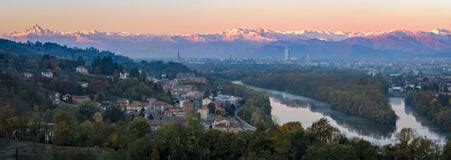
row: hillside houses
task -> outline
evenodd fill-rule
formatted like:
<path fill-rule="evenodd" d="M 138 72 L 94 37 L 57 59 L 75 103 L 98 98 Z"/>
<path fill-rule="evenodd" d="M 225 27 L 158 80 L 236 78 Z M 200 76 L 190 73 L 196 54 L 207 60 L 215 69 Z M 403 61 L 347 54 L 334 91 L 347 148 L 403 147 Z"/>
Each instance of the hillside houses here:
<path fill-rule="evenodd" d="M 77 66 L 75 70 L 77 72 L 75 73 L 85 74 L 89 74 L 88 69 L 83 66 Z"/>
<path fill-rule="evenodd" d="M 43 71 L 42 73 L 41 71 L 41 76 L 43 76 L 45 78 L 49 78 L 49 79 L 53 78 L 54 75 L 53 74 L 51 71 Z"/>

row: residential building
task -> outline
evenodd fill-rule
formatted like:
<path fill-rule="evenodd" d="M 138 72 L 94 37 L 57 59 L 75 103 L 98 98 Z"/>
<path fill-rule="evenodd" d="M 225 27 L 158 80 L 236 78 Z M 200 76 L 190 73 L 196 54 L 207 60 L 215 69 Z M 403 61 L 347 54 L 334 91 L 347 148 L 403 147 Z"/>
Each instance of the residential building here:
<path fill-rule="evenodd" d="M 72 102 L 75 104 L 81 104 L 92 100 L 90 98 L 88 95 L 83 95 L 79 96 L 73 95 L 72 98 Z"/>
<path fill-rule="evenodd" d="M 204 98 L 202 101 L 202 105 L 207 105 L 213 102 L 212 101 L 210 98 Z"/>
<path fill-rule="evenodd" d="M 46 72 L 41 72 L 41 75 L 46 78 L 53 78 L 53 73 L 49 71 L 44 71 Z"/>
<path fill-rule="evenodd" d="M 206 120 L 208 119 L 209 111 L 208 107 L 206 106 L 202 106 L 197 112 L 199 113 L 202 120 Z"/>
<path fill-rule="evenodd" d="M 118 103 L 120 107 L 125 108 L 130 104 L 128 99 L 124 99 L 122 98 L 117 100 L 117 105 Z"/>
<path fill-rule="evenodd" d="M 30 79 L 34 76 L 32 75 L 34 74 L 26 72 L 24 74 L 23 72 L 23 76 L 26 78 L 24 79 Z"/>
<path fill-rule="evenodd" d="M 86 82 L 81 82 L 80 85 L 81 87 L 86 88 L 87 88 L 89 84 Z"/>
<path fill-rule="evenodd" d="M 89 73 L 87 69 L 83 66 L 77 66 L 76 68 L 76 72 L 82 74 L 88 74 Z"/>
<path fill-rule="evenodd" d="M 122 79 L 127 79 L 129 74 L 128 72 L 120 72 L 119 74 L 119 78 Z"/>

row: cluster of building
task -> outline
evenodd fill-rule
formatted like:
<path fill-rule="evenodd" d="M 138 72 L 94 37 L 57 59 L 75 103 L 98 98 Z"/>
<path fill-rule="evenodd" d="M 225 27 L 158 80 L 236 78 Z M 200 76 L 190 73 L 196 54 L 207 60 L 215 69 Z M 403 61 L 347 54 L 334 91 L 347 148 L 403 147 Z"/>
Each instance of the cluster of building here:
<path fill-rule="evenodd" d="M 92 100 L 96 98 L 85 95 L 78 95 L 64 94 L 56 92 L 49 96 L 55 105 L 63 103 L 78 105 L 89 102 L 101 108 L 101 112 L 112 106 L 119 106 L 127 116 L 131 117 L 142 116 L 148 119 L 150 127 L 154 130 L 169 122 L 184 122 L 188 116 L 198 114 L 205 128 L 214 129 L 229 132 L 237 132 L 246 129 L 247 123 L 236 117 L 233 111 L 241 105 L 242 98 L 232 96 L 219 94 L 215 96 L 208 92 L 206 88 L 198 86 L 208 86 L 208 80 L 204 77 L 198 77 L 191 73 L 178 73 L 174 79 L 169 79 L 163 74 L 161 79 L 149 77 L 147 79 L 160 84 L 166 92 L 170 92 L 172 97 L 172 102 L 169 103 L 157 100 L 157 98 L 149 97 L 143 101 L 132 100 L 125 98 L 119 98 L 100 103 Z M 75 73 L 85 75 L 90 74 L 87 68 L 81 66 L 75 67 Z M 42 76 L 48 78 L 53 78 L 53 72 L 42 72 Z M 119 79 L 128 79 L 128 73 L 124 72 L 119 74 Z M 81 87 L 86 88 L 90 85 L 86 82 L 78 82 Z M 24 77 L 32 78 L 33 74 L 29 73 L 24 73 Z"/>
<path fill-rule="evenodd" d="M 193 74 L 189 73 L 178 73 L 176 78 L 171 80 L 167 79 L 159 80 L 159 81 L 165 90 L 170 92 L 175 105 L 173 106 L 178 109 L 173 109 L 171 113 L 173 115 L 180 116 L 184 116 L 192 114 L 199 114 L 205 128 L 211 128 L 231 132 L 235 132 L 243 130 L 242 122 L 238 121 L 233 113 L 226 113 L 226 107 L 231 107 L 236 108 L 240 106 L 241 98 L 233 96 L 219 94 L 216 96 L 212 96 L 205 90 L 201 90 L 197 85 L 207 85 L 208 82 L 206 78 L 202 77 L 197 77 Z"/>
<path fill-rule="evenodd" d="M 417 74 L 390 74 L 390 81 L 391 85 L 388 91 L 391 95 L 402 95 L 410 91 L 416 91 L 425 90 L 434 91 L 438 94 L 442 94 L 450 96 L 451 94 L 451 76 L 447 75 L 439 75 Z"/>

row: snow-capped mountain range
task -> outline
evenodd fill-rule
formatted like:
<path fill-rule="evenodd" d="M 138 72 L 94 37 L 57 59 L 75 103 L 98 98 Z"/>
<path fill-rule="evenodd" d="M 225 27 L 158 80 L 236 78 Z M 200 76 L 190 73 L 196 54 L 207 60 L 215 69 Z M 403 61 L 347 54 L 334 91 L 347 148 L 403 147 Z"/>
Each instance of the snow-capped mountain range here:
<path fill-rule="evenodd" d="M 439 29 L 427 32 L 399 30 L 395 31 L 374 33 L 351 32 L 311 31 L 304 30 L 286 31 L 277 31 L 265 29 L 251 29 L 237 28 L 224 31 L 220 33 L 212 34 L 161 35 L 145 34 L 133 34 L 121 32 L 109 33 L 111 32 L 101 32 L 94 30 L 70 32 L 58 32 L 35 25 L 23 32 L 16 32 L 4 34 L 0 37 L 21 42 L 31 41 L 52 42 L 74 47 L 93 47 L 113 51 L 126 56 L 143 58 L 154 57 L 174 57 L 179 50 L 183 56 L 192 57 L 226 57 L 230 56 L 239 57 L 252 57 L 256 56 L 265 57 L 280 57 L 284 48 L 288 47 L 294 56 L 301 56 L 307 54 L 314 56 L 326 57 L 335 56 L 365 56 L 372 55 L 377 57 L 381 54 L 389 56 L 425 56 L 451 56 L 451 30 Z"/>

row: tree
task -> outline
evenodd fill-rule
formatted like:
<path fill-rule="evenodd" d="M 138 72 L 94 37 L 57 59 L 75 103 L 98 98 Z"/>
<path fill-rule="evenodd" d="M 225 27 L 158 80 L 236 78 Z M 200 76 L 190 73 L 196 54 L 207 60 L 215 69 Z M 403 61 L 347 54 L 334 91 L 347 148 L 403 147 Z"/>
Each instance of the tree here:
<path fill-rule="evenodd" d="M 159 152 L 156 146 L 157 145 L 152 145 L 151 153 L 151 157 L 149 157 L 153 160 L 159 160 L 160 158 Z"/>
<path fill-rule="evenodd" d="M 54 110 L 53 117 L 53 123 L 54 121 L 55 125 L 53 128 L 53 136 L 52 140 L 55 144 L 60 145 L 71 145 L 73 141 L 74 135 L 74 129 L 77 125 L 78 124 L 74 111 L 69 109 L 70 108 L 63 107 L 61 108 L 57 108 L 55 112 Z"/>
<path fill-rule="evenodd" d="M 374 145 L 367 141 L 356 138 L 351 140 L 350 145 L 351 145 L 355 148 L 359 159 L 366 160 L 371 160 L 384 159 L 377 153 L 380 153 L 379 147 Z"/>
<path fill-rule="evenodd" d="M 310 137 L 319 142 L 324 143 L 329 143 L 334 142 L 336 141 L 339 134 L 338 130 L 329 124 L 329 121 L 325 118 L 321 118 L 321 119 L 313 123 L 311 127 L 307 129 L 307 133 L 309 136 Z"/>
<path fill-rule="evenodd" d="M 0 128 L 0 132 L 1 136 L 10 138 L 14 129 L 17 119 L 15 115 L 15 113 L 12 107 L 8 104 L 4 105 L 2 105 L 2 112 L 0 112 L 0 124 L 1 124 Z"/>
<path fill-rule="evenodd" d="M 410 128 L 403 128 L 397 136 L 398 140 L 400 143 L 399 145 L 402 147 L 407 147 L 409 144 L 414 138 L 415 137 L 412 129 Z"/>
<path fill-rule="evenodd" d="M 438 147 L 430 140 L 420 137 L 416 137 L 409 146 L 410 149 L 411 147 L 413 159 L 438 159 L 439 157 Z"/>
<path fill-rule="evenodd" d="M 397 159 L 412 159 L 413 157 L 411 147 L 408 145 L 413 141 L 414 137 L 415 139 L 413 131 L 411 128 L 403 128 L 397 136 L 399 143 L 393 148 L 395 148 L 394 153 L 394 157 Z"/>
<path fill-rule="evenodd" d="M 227 158 L 232 155 L 232 149 L 230 144 L 232 141 L 232 137 L 228 134 L 218 130 L 207 130 L 203 137 L 202 138 L 202 145 L 200 145 L 205 147 L 204 155 L 206 157 L 202 159 L 229 159 L 231 158 Z"/>
<path fill-rule="evenodd" d="M 30 125 L 26 126 L 29 131 L 28 133 L 33 142 L 44 142 L 42 141 L 46 133 L 45 134 L 43 122 L 42 118 L 38 115 L 39 113 L 35 112 L 37 113 L 30 113 L 31 115 L 30 121 Z"/>
<path fill-rule="evenodd" d="M 144 135 L 150 131 L 150 126 L 146 119 L 142 117 L 137 117 L 135 118 L 134 118 L 130 125 L 130 130 L 133 135 L 138 138 L 141 137 L 146 136 Z"/>
<path fill-rule="evenodd" d="M 142 137 L 144 138 L 140 138 L 134 141 L 130 144 L 130 152 L 132 159 L 149 159 L 150 157 L 151 149 L 152 149 L 150 140 L 146 138 Z"/>
<path fill-rule="evenodd" d="M 446 144 L 443 148 L 443 152 L 441 157 L 443 160 L 447 160 L 451 159 L 451 140 L 448 140 Z"/>
<path fill-rule="evenodd" d="M 92 146 L 93 144 L 92 136 L 95 134 L 96 134 L 95 131 L 93 124 L 89 121 L 84 121 L 86 122 L 81 123 L 78 128 L 75 132 L 76 136 L 75 137 L 76 144 L 80 146 Z"/>
<path fill-rule="evenodd" d="M 56 123 L 53 129 L 53 133 L 52 142 L 57 145 L 69 145 L 71 144 L 72 136 L 70 128 L 68 124 L 64 121 L 61 121 Z"/>
<path fill-rule="evenodd" d="M 289 138 L 284 139 L 280 138 L 276 138 L 273 143 L 274 143 L 274 149 L 276 153 L 277 153 L 279 157 L 291 158 L 295 158 L 295 156 L 293 154 L 293 149 L 294 149 L 292 145 L 292 139 L 287 139 Z"/>
<path fill-rule="evenodd" d="M 358 158 L 355 152 L 355 148 L 349 145 L 339 144 L 325 144 L 321 145 L 313 145 L 308 148 L 303 158 L 303 159 L 308 160 L 333 160 L 331 159 L 338 160 L 349 160 L 358 159 Z"/>
<path fill-rule="evenodd" d="M 162 159 L 187 159 L 186 149 L 183 145 L 183 130 L 180 124 L 176 123 L 168 123 L 162 127 L 157 130 L 155 139 L 159 150 L 161 160 Z"/>
<path fill-rule="evenodd" d="M 69 125 L 72 126 L 78 124 L 77 118 L 76 117 L 74 111 L 70 109 L 65 107 L 65 106 L 60 107 L 62 108 L 57 108 L 53 113 L 53 122 L 56 123 L 60 122 L 64 122 Z"/>
<path fill-rule="evenodd" d="M 91 66 L 93 69 L 93 73 L 97 74 L 110 75 L 111 75 L 116 72 L 119 72 L 123 70 L 123 67 L 119 64 L 113 61 L 113 59 L 111 56 L 107 56 L 105 57 L 98 57 L 93 60 Z"/>
<path fill-rule="evenodd" d="M 274 149 L 276 152 L 278 157 L 283 158 L 297 159 L 301 158 L 304 153 L 306 149 L 305 138 L 304 133 L 304 129 L 300 123 L 298 122 L 288 122 L 279 127 L 274 127 L 272 135 L 272 140 L 274 145 Z"/>
<path fill-rule="evenodd" d="M 134 77 L 135 78 L 140 79 L 140 73 L 138 69 L 131 69 L 129 75 L 130 73 L 130 77 Z"/>
<path fill-rule="evenodd" d="M 416 137 L 412 129 L 410 128 L 403 128 L 399 134 L 398 135 L 398 140 L 400 143 L 394 146 L 394 158 L 399 159 L 438 159 L 439 155 L 437 151 L 439 149 L 432 142 L 432 141 L 425 139 L 421 137 Z"/>
<path fill-rule="evenodd" d="M 226 103 L 225 107 L 224 107 L 227 114 L 227 115 L 232 116 L 234 115 L 235 109 L 235 105 L 234 104 Z"/>
<path fill-rule="evenodd" d="M 438 100 L 442 107 L 443 106 L 448 106 L 449 104 L 449 102 L 451 98 L 451 96 L 450 96 L 446 94 L 439 94 L 438 99 Z"/>
<path fill-rule="evenodd" d="M 102 123 L 103 122 L 103 118 L 100 112 L 95 112 L 93 116 L 93 118 L 94 122 L 98 123 Z"/>
<path fill-rule="evenodd" d="M 261 108 L 257 108 L 252 112 L 251 119 L 251 124 L 258 125 L 263 125 L 265 122 L 263 110 Z"/>
<path fill-rule="evenodd" d="M 85 65 L 85 61 L 83 57 L 81 56 L 80 56 L 77 58 L 76 65 L 80 66 L 84 66 Z"/>
<path fill-rule="evenodd" d="M 99 110 L 94 102 L 86 102 L 79 106 L 78 110 L 77 111 L 77 118 L 81 121 L 89 120 L 93 117 L 95 113 L 99 111 Z"/>
<path fill-rule="evenodd" d="M 101 121 L 99 122 L 93 123 L 94 129 L 96 134 L 93 134 L 91 137 L 91 138 L 96 146 L 106 146 L 109 139 L 112 133 L 112 131 L 111 126 Z"/>
<path fill-rule="evenodd" d="M 185 146 L 188 154 L 191 158 L 196 159 L 201 158 L 199 157 L 195 157 L 201 155 L 201 138 L 203 135 L 203 127 L 201 124 L 200 117 L 198 116 L 191 116 L 187 118 L 188 122 L 188 126 L 184 129 L 186 130 L 184 138 L 185 138 L 186 142 Z"/>
<path fill-rule="evenodd" d="M 299 122 L 290 122 L 283 124 L 280 128 L 281 133 L 285 135 L 290 134 L 299 134 L 304 132 L 304 128 L 303 128 L 301 123 Z"/>
<path fill-rule="evenodd" d="M 119 122 L 115 124 L 109 140 L 110 147 L 111 147 L 117 150 L 117 149 L 126 147 L 129 139 L 128 138 L 127 129 L 126 125 L 123 121 L 119 121 Z"/>
<path fill-rule="evenodd" d="M 124 112 L 117 106 L 111 106 L 113 107 L 109 107 L 104 111 L 103 118 L 106 121 L 108 121 L 112 123 L 115 123 L 121 120 L 123 120 L 125 119 Z"/>

